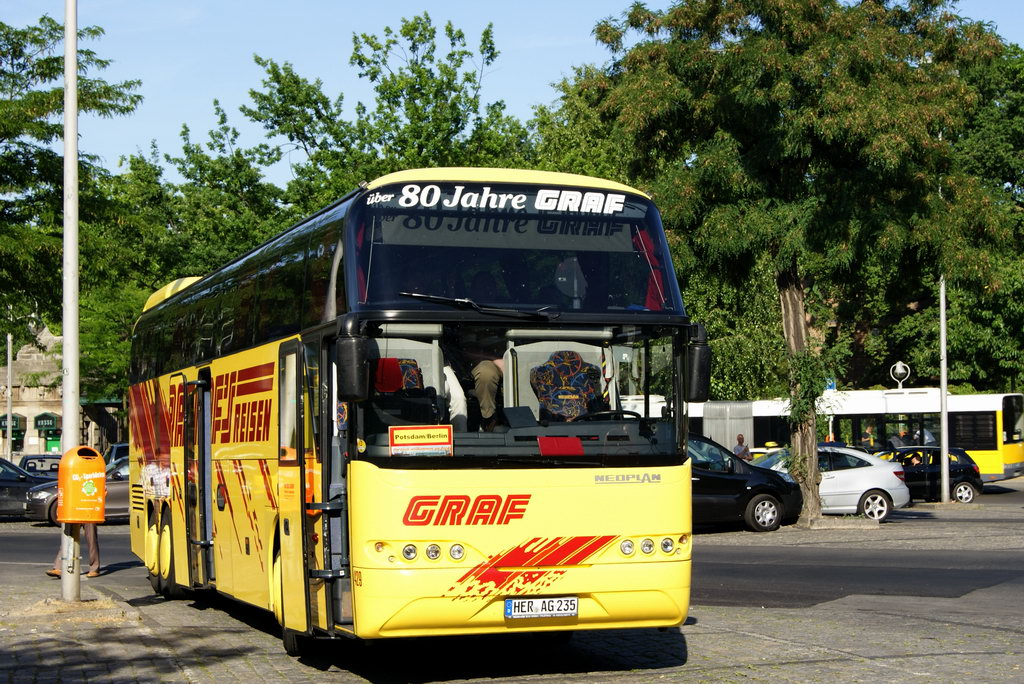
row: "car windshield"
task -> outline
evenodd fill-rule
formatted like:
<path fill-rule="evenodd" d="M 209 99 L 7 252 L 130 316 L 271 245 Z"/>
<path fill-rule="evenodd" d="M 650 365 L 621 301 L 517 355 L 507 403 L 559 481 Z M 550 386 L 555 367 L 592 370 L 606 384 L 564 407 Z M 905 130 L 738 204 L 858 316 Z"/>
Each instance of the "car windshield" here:
<path fill-rule="evenodd" d="M 782 448 L 771 452 L 753 460 L 751 464 L 763 468 L 774 469 L 777 464 L 781 463 L 784 470 L 790 455 L 788 449 Z"/>

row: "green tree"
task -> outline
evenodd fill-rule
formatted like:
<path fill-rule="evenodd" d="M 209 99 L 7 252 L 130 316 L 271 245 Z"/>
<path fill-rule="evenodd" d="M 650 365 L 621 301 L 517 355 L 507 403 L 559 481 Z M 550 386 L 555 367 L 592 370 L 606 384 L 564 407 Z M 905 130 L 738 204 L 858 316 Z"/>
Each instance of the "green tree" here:
<path fill-rule="evenodd" d="M 443 29 L 448 51 L 440 55 L 436 28 L 426 13 L 403 21 L 398 31 L 386 27 L 382 37 L 356 33 L 350 63 L 373 84 L 375 99 L 372 105 L 356 103 L 352 120 L 346 119 L 341 94 L 332 100 L 323 93 L 320 80 L 311 81 L 296 74 L 292 66 L 259 57 L 254 59 L 266 72 L 262 90 L 250 90 L 253 106 L 241 109 L 246 116 L 263 126 L 269 138 L 283 137 L 285 152 L 298 151 L 303 160 L 291 166 L 295 179 L 289 184 L 288 199 L 307 213 L 341 196 L 359 183 L 399 169 L 436 166 L 524 165 L 532 153 L 527 129 L 516 119 L 506 114 L 503 102 L 481 104 L 480 89 L 485 71 L 498 57 L 490 26 L 482 32 L 477 53 L 467 48 L 465 34 L 449 22 Z"/>
<path fill-rule="evenodd" d="M 20 340 L 25 342 L 25 320 L 59 318 L 61 268 L 63 187 L 63 159 L 54 148 L 63 136 L 63 25 L 44 15 L 37 25 L 19 29 L 0 22 L 0 309 L 9 314 L 0 316 L 0 329 L 18 334 Z M 112 84 L 88 75 L 110 65 L 91 50 L 79 49 L 78 99 L 80 112 L 109 117 L 133 112 L 142 97 L 134 93 L 140 82 L 128 81 Z M 81 199 L 80 216 L 87 221 L 96 208 L 97 197 L 90 192 L 104 171 L 95 164 L 95 159 L 84 152 L 80 158 Z M 96 39 L 104 33 L 97 26 L 79 29 L 79 40 Z"/>
<path fill-rule="evenodd" d="M 542 105 L 535 108 L 534 116 L 530 123 L 536 151 L 535 166 L 539 169 L 583 174 L 628 183 L 630 179 L 622 161 L 628 153 L 623 149 L 627 142 L 615 135 L 614 121 L 598 109 L 604 90 L 586 86 L 599 80 L 599 71 L 597 67 L 589 65 L 576 68 L 572 80 L 565 79 L 556 85 L 558 98 L 554 106 Z"/>
<path fill-rule="evenodd" d="M 210 133 L 205 147 L 193 142 L 188 127 L 183 127 L 181 134 L 183 148 L 181 157 L 166 156 L 185 180 L 174 187 L 172 224 L 168 238 L 176 248 L 178 264 L 167 273 L 173 278 L 190 275 L 201 276 L 219 267 L 286 228 L 296 217 L 293 210 L 284 200 L 284 192 L 264 178 L 264 169 L 280 159 L 280 150 L 265 144 L 246 149 L 238 146 L 239 132 L 228 123 L 226 113 L 215 100 L 214 104 L 218 125 Z"/>
<path fill-rule="evenodd" d="M 607 91 L 600 108 L 615 121 L 615 131 L 631 140 L 630 173 L 656 196 L 674 230 L 683 231 L 694 253 L 712 268 L 729 268 L 761 258 L 769 259 L 780 304 L 781 325 L 787 351 L 795 454 L 794 473 L 803 488 L 805 518 L 820 516 L 815 431 L 814 404 L 827 376 L 848 352 L 844 331 L 830 326 L 839 301 L 860 295 L 860 268 L 887 260 L 917 264 L 918 270 L 981 279 L 986 276 L 990 247 L 1006 234 L 1000 213 L 991 211 L 989 194 L 975 178 L 956 169 L 950 143 L 978 102 L 977 92 L 961 77 L 961 70 L 996 56 L 999 41 L 984 28 L 948 13 L 942 0 L 912 0 L 904 4 L 875 0 L 850 5 L 834 0 L 688 0 L 657 12 L 635 3 L 622 21 L 606 20 L 595 31 L 617 59 L 591 86 Z M 626 38 L 636 35 L 635 46 L 625 48 Z"/>

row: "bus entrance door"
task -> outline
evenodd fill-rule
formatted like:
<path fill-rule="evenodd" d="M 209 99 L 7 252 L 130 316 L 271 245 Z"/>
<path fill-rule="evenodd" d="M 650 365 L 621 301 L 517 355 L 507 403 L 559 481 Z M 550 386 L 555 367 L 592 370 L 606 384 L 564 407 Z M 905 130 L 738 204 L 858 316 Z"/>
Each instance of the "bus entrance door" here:
<path fill-rule="evenodd" d="M 212 503 L 209 484 L 212 478 L 211 436 L 210 374 L 208 369 L 203 369 L 198 380 L 185 383 L 184 450 L 186 479 L 186 498 L 185 515 L 188 549 L 190 584 L 193 588 L 209 587 L 213 580 L 212 535 Z"/>
<path fill-rule="evenodd" d="M 302 427 L 304 423 L 301 369 L 302 365 L 301 348 L 296 339 L 282 344 L 279 351 L 278 404 L 279 447 L 278 452 L 278 497 L 279 505 L 278 542 L 273 561 L 272 601 L 277 607 L 278 616 L 286 635 L 309 632 L 309 599 L 306 566 L 305 463 Z"/>

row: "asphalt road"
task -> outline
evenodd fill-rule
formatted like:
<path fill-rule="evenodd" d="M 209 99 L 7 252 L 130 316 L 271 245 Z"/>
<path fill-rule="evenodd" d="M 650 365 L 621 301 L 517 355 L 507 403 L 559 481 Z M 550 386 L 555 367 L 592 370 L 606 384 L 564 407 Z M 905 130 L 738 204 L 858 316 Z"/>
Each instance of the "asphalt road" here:
<path fill-rule="evenodd" d="M 801 608 L 853 595 L 868 594 L 883 596 L 954 597 L 1024 576 L 1024 549 L 1014 554 L 1001 549 L 959 552 L 949 548 L 923 549 L 855 546 L 850 548 L 836 548 L 831 544 L 772 545 L 773 533 L 753 535 L 735 527 L 700 528 L 696 535 L 691 601 L 699 605 Z M 24 523 L 32 532 L 11 534 L 0 524 L 0 548 L 5 562 L 22 565 L 26 571 L 40 571 L 55 555 L 60 537 L 58 529 L 42 523 Z M 101 559 L 106 572 L 120 574 L 122 570 L 141 567 L 138 559 L 131 553 L 128 523 L 111 523 L 100 527 Z M 918 507 L 897 511 L 884 528 L 913 536 L 928 535 L 933 514 Z M 1013 481 L 987 485 L 978 503 L 1024 509 L 1024 482 Z M 1010 535 L 1020 523 L 1013 517 L 1002 522 L 980 514 L 973 519 L 969 510 L 958 515 L 959 537 L 976 537 L 972 527 L 984 527 L 986 531 L 1005 525 Z M 719 543 L 738 534 L 756 545 Z"/>
<path fill-rule="evenodd" d="M 59 594 L 59 584 L 41 574 L 53 558 L 59 538 L 56 528 L 30 522 L 0 522 L 0 681 L 6 672 L 15 681 L 260 682 L 389 682 L 465 680 L 619 682 L 674 681 L 945 681 L 1002 682 L 1021 679 L 1020 617 L 1024 603 L 1024 477 L 979 506 L 919 507 L 897 512 L 886 525 L 835 530 L 812 530 L 790 527 L 760 535 L 737 528 L 717 528 L 696 534 L 693 595 L 689 621 L 680 628 L 578 632 L 568 644 L 519 637 L 390 640 L 378 643 L 320 642 L 306 658 L 294 659 L 284 654 L 272 616 L 222 598 L 201 596 L 169 602 L 153 596 L 142 568 L 128 550 L 128 527 L 124 524 L 102 526 L 100 536 L 105 575 L 83 582 L 83 590 L 109 597 L 138 614 L 137 621 L 120 621 L 118 628 L 77 626 L 63 631 L 43 614 L 3 619 L 4 610 L 43 605 Z"/>

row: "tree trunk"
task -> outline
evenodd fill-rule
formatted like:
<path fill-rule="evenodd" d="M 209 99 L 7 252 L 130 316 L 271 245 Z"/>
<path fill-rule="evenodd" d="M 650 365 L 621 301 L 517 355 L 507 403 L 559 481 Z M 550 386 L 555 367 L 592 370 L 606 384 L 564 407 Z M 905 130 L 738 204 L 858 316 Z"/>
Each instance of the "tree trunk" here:
<path fill-rule="evenodd" d="M 799 372 L 798 364 L 806 363 L 808 359 L 808 336 L 809 328 L 806 315 L 804 288 L 797 269 L 795 265 L 776 276 L 780 299 L 783 330 L 790 361 L 790 405 L 798 409 L 791 413 L 791 437 L 792 461 L 788 470 L 799 484 L 803 495 L 803 507 L 799 519 L 803 523 L 821 516 L 821 505 L 818 486 L 820 481 L 818 467 L 816 429 L 816 418 L 812 402 L 809 406 L 803 399 L 814 389 L 804 386 L 806 374 Z"/>

